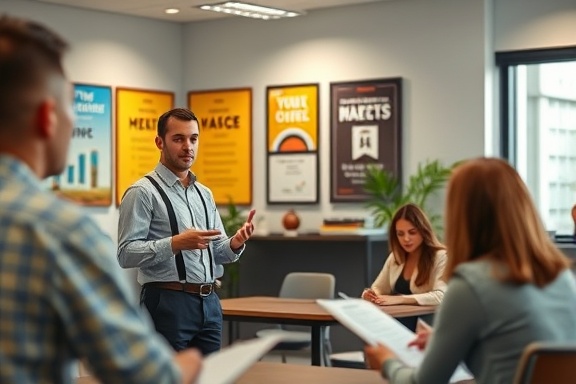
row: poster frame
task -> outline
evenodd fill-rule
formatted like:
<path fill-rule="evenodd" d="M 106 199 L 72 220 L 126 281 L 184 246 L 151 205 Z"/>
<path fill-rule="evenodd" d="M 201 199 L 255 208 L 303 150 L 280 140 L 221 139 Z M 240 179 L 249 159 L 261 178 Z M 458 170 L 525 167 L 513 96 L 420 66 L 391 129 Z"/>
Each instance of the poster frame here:
<path fill-rule="evenodd" d="M 248 199 L 243 201 L 231 200 L 227 198 L 223 200 L 218 199 L 219 193 L 214 193 L 216 187 L 207 184 L 206 186 L 212 190 L 216 206 L 220 207 L 227 206 L 232 202 L 235 206 L 251 206 L 253 201 L 253 115 L 252 111 L 253 107 L 253 91 L 251 87 L 240 87 L 236 88 L 225 88 L 198 90 L 190 90 L 187 94 L 187 105 L 197 116 L 199 120 L 203 117 L 198 115 L 192 104 L 192 99 L 194 95 L 206 96 L 211 95 L 217 98 L 219 94 L 222 95 L 232 92 L 237 92 L 247 100 L 247 110 L 245 111 L 248 117 L 248 126 L 245 133 L 248 144 L 248 147 L 245 153 L 248 157 L 248 168 L 247 177 L 240 179 L 244 182 L 244 187 L 248 192 Z M 200 148 L 200 156 L 203 156 L 202 148 Z"/>
<path fill-rule="evenodd" d="M 266 86 L 266 165 L 265 173 L 266 175 L 266 196 L 268 205 L 311 205 L 319 203 L 320 193 L 320 177 L 319 173 L 320 169 L 320 159 L 319 155 L 320 147 L 320 131 L 319 127 L 320 119 L 320 88 L 319 83 L 299 83 L 295 84 L 273 85 Z M 315 150 L 299 152 L 290 152 L 286 154 L 271 151 L 269 146 L 271 129 L 270 125 L 272 109 L 270 103 L 270 94 L 275 91 L 280 90 L 292 90 L 300 88 L 308 88 L 311 87 L 315 88 L 316 98 L 310 101 L 315 103 L 313 107 L 316 109 L 316 117 L 313 121 L 316 139 L 316 145 Z M 288 197 L 280 199 L 274 199 L 271 195 L 271 185 L 274 181 L 274 175 L 271 174 L 270 163 L 272 157 L 279 156 L 293 157 L 309 155 L 311 154 L 314 156 L 315 167 L 311 170 L 316 174 L 310 176 L 314 186 L 315 192 L 314 196 L 306 200 L 292 200 Z"/>
<path fill-rule="evenodd" d="M 175 93 L 171 91 L 124 87 L 117 87 L 115 91 L 115 147 L 114 153 L 115 165 L 115 179 L 116 201 L 116 206 L 119 207 L 125 190 L 120 191 L 119 178 L 120 170 L 122 166 L 119 156 L 118 157 L 120 142 L 120 131 L 119 112 L 123 106 L 120 103 L 120 94 L 123 92 L 128 92 L 143 95 L 151 95 L 155 97 L 167 97 L 169 100 L 170 109 L 174 108 Z M 167 109 L 156 116 L 157 119 L 164 113 L 168 111 Z M 154 169 L 154 165 L 151 164 L 150 172 Z M 149 145 L 156 146 L 152 140 Z M 157 129 L 155 126 L 154 133 L 156 136 Z M 140 177 L 144 177 L 143 173 Z"/>
<path fill-rule="evenodd" d="M 108 85 L 86 83 L 82 82 L 74 82 L 72 84 L 74 91 L 74 98 L 75 114 L 80 113 L 76 111 L 76 92 L 82 88 L 96 88 L 107 92 L 107 98 L 104 103 L 109 112 L 109 117 L 107 120 L 107 139 L 105 144 L 107 152 L 109 156 L 108 160 L 110 167 L 108 171 L 109 175 L 108 183 L 109 185 L 109 191 L 105 200 L 101 202 L 93 202 L 84 198 L 76 197 L 65 189 L 56 188 L 57 178 L 63 177 L 67 170 L 64 170 L 60 175 L 51 177 L 47 180 L 50 185 L 49 187 L 59 196 L 67 200 L 82 206 L 91 207 L 107 207 L 111 205 L 113 200 L 113 150 L 112 146 L 113 128 L 113 121 L 114 111 L 112 87 Z M 75 117 L 74 129 L 78 128 L 79 119 Z M 72 148 L 75 144 L 75 139 L 72 138 L 69 145 Z M 103 153 L 100 146 L 93 149 L 99 153 Z M 70 148 L 67 157 L 67 162 L 70 161 Z"/>
<path fill-rule="evenodd" d="M 331 149 L 330 158 L 330 203 L 350 203 L 365 202 L 369 199 L 369 195 L 365 192 L 361 192 L 350 195 L 342 195 L 337 192 L 341 186 L 336 173 L 338 171 L 337 167 L 343 163 L 337 159 L 342 159 L 341 153 L 343 149 L 339 144 L 337 131 L 341 126 L 338 119 L 339 107 L 339 90 L 354 88 L 360 90 L 381 87 L 379 88 L 388 87 L 392 89 L 392 119 L 393 139 L 389 142 L 382 140 L 383 135 L 379 134 L 379 153 L 386 152 L 392 154 L 392 165 L 389 170 L 392 174 L 399 182 L 401 188 L 402 182 L 402 77 L 394 77 L 390 78 L 383 78 L 352 81 L 330 82 L 330 145 Z M 380 160 L 364 163 L 367 164 L 375 164 L 382 167 L 386 167 L 384 161 Z M 383 130 L 383 122 L 378 127 L 379 132 Z"/>

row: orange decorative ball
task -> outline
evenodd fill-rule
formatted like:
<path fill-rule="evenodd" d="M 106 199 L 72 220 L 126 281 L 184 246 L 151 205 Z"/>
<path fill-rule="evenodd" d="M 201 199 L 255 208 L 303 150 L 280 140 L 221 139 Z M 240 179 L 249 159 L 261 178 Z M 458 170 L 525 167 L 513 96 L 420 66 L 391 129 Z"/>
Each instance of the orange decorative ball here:
<path fill-rule="evenodd" d="M 300 223 L 300 220 L 298 216 L 293 209 L 290 209 L 284 216 L 282 221 L 283 227 L 287 230 L 295 230 L 299 227 Z"/>

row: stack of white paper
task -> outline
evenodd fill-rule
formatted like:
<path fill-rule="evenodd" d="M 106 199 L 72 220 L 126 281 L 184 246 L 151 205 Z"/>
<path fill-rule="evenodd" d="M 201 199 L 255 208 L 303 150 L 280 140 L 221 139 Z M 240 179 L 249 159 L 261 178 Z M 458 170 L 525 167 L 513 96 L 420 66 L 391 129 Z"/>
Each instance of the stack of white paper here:
<path fill-rule="evenodd" d="M 370 302 L 360 299 L 330 300 L 321 299 L 316 301 L 337 319 L 340 323 L 348 328 L 362 339 L 368 344 L 375 345 L 379 343 L 385 345 L 393 351 L 399 359 L 409 366 L 415 367 L 420 364 L 424 356 L 423 352 L 413 347 L 408 347 L 409 342 L 415 339 L 416 335 L 395 319 Z M 457 381 L 468 380 L 473 378 L 463 366 L 459 366 L 451 378 L 452 383 Z"/>

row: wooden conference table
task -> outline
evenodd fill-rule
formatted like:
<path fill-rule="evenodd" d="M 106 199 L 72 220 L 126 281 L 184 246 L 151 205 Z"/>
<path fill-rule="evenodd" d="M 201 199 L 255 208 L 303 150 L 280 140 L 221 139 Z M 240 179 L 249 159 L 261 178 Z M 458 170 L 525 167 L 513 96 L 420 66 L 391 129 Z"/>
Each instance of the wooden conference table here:
<path fill-rule="evenodd" d="M 327 367 L 322 367 L 302 365 L 265 362 L 258 362 L 249 369 L 235 384 L 261 384 L 259 383 L 274 384 L 311 383 L 318 384 L 387 384 L 390 382 L 381 376 L 380 372 L 375 370 Z M 475 379 L 456 382 L 459 384 L 475 384 Z"/>
<path fill-rule="evenodd" d="M 276 384 L 310 383 L 321 384 L 386 384 L 387 382 L 376 370 L 366 370 L 343 368 L 322 367 L 301 365 L 288 364 L 264 362 L 258 362 L 247 371 L 236 383 L 239 384 L 253 384 L 257 383 Z"/>
<path fill-rule="evenodd" d="M 258 383 L 275 384 L 311 383 L 320 384 L 387 384 L 386 380 L 382 378 L 378 371 L 370 370 L 366 370 L 342 368 L 334 368 L 299 365 L 277 363 L 261 362 L 257 362 L 244 373 L 235 384 L 260 384 Z M 101 384 L 96 378 L 89 376 L 85 376 L 77 379 L 75 384 Z"/>
<path fill-rule="evenodd" d="M 294 299 L 274 297 L 254 296 L 226 299 L 221 300 L 224 321 L 234 321 L 268 323 L 311 326 L 311 364 L 317 366 L 321 365 L 322 345 L 321 335 L 323 327 L 338 324 L 336 319 L 313 300 Z M 381 307 L 383 311 L 396 318 L 425 315 L 434 313 L 436 306 L 393 305 Z"/>

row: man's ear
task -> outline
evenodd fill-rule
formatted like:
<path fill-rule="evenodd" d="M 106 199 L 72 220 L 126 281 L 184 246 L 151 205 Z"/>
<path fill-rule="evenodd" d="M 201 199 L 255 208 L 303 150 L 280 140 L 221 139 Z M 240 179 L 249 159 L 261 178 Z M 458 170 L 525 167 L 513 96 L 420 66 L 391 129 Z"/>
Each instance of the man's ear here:
<path fill-rule="evenodd" d="M 156 136 L 155 139 L 155 143 L 158 149 L 162 150 L 163 148 L 163 140 L 158 136 Z"/>
<path fill-rule="evenodd" d="M 36 119 L 35 124 L 37 133 L 43 138 L 49 138 L 55 135 L 57 126 L 56 104 L 55 100 L 51 97 L 46 97 L 39 105 L 36 110 Z"/>

